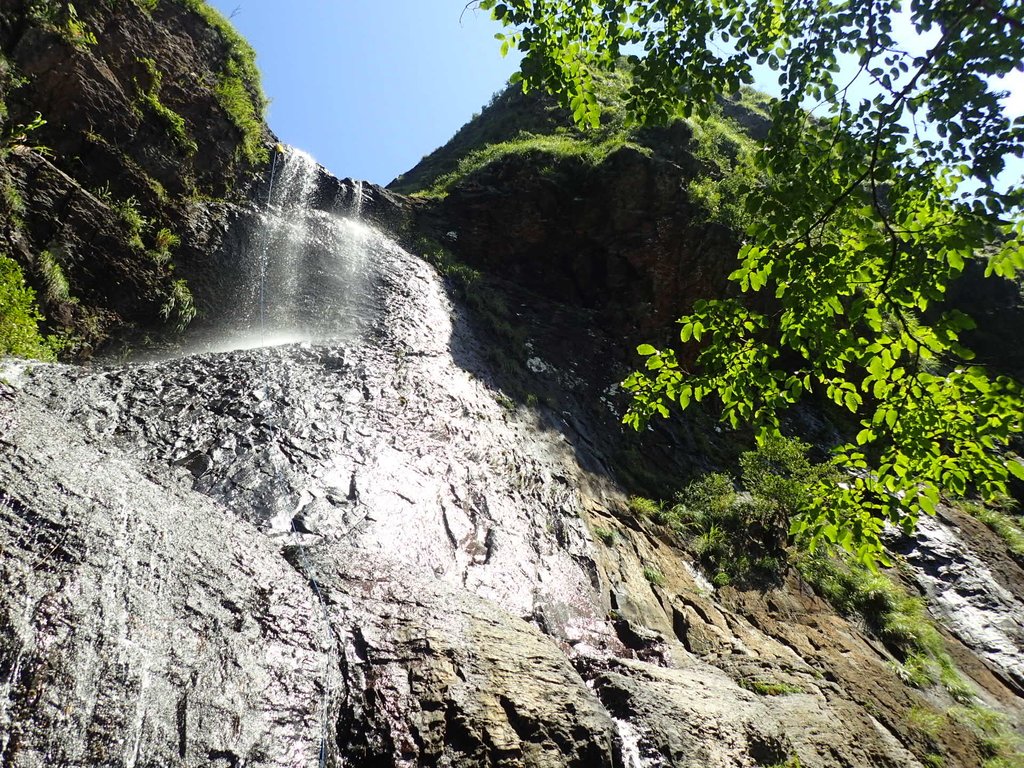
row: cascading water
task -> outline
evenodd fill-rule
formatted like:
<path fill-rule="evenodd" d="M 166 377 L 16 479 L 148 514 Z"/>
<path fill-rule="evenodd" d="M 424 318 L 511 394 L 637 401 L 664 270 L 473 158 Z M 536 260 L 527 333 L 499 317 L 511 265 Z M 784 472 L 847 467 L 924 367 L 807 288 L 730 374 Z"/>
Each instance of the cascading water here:
<path fill-rule="evenodd" d="M 218 324 L 213 335 L 207 327 L 191 347 L 192 351 L 220 351 L 305 341 L 345 340 L 355 338 L 372 326 L 380 312 L 380 301 L 374 290 L 374 277 L 369 265 L 386 260 L 394 244 L 361 222 L 364 193 L 361 181 L 340 191 L 326 209 L 320 205 L 318 183 L 323 171 L 310 155 L 291 147 L 274 158 L 275 169 L 266 206 L 249 234 L 246 261 L 241 270 L 243 284 L 236 289 L 243 299 Z"/>

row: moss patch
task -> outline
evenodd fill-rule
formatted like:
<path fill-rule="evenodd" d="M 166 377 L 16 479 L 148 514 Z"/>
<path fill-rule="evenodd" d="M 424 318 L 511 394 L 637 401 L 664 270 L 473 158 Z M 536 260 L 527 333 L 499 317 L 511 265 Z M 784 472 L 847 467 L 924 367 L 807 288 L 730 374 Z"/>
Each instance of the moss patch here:
<path fill-rule="evenodd" d="M 543 135 L 521 134 L 517 139 L 489 145 L 474 151 L 459 161 L 456 169 L 438 178 L 428 190 L 418 193 L 420 196 L 440 198 L 445 196 L 451 187 L 487 166 L 509 157 L 518 156 L 527 158 L 543 166 L 553 160 L 575 159 L 587 165 L 596 166 L 612 152 L 628 144 L 622 136 L 611 137 L 599 143 L 564 135 Z M 639 146 L 631 145 L 640 151 L 650 152 Z"/>
<path fill-rule="evenodd" d="M 756 679 L 752 680 L 744 680 L 740 682 L 741 686 L 761 696 L 777 696 L 801 693 L 804 691 L 800 687 L 782 682 Z"/>
<path fill-rule="evenodd" d="M 966 513 L 982 522 L 996 533 L 1006 544 L 1009 551 L 1019 557 L 1024 557 L 1024 521 L 1020 516 L 1015 514 L 1008 508 L 1001 508 L 970 502 L 963 502 L 959 507 Z"/>
<path fill-rule="evenodd" d="M 157 67 L 156 62 L 150 58 L 138 58 L 138 63 L 142 65 L 148 76 L 148 87 L 143 87 L 136 82 L 139 91 L 138 98 L 139 106 L 155 115 L 164 125 L 175 144 L 185 153 L 191 155 L 197 151 L 197 144 L 189 136 L 184 118 L 162 103 L 159 98 L 162 85 L 162 74 Z"/>

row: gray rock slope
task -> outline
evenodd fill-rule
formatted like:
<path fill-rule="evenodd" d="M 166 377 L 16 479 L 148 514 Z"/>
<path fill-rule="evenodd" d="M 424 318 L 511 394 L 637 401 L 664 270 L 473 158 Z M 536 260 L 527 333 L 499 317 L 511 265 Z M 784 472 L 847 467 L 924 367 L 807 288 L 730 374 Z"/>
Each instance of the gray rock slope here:
<path fill-rule="evenodd" d="M 914 766 L 938 748 L 949 766 L 981 764 L 975 738 L 952 720 L 938 744 L 909 724 L 911 710 L 931 711 L 943 702 L 901 684 L 885 648 L 798 585 L 764 594 L 710 589 L 658 531 L 626 517 L 624 494 L 566 439 L 550 409 L 514 404 L 488 383 L 486 348 L 449 298 L 434 271 L 361 224 L 326 222 L 321 210 L 292 258 L 308 279 L 303 287 L 282 270 L 274 284 L 315 298 L 319 316 L 340 324 L 334 338 L 298 317 L 259 335 L 288 331 L 310 340 L 278 347 L 190 354 L 170 360 L 97 368 L 7 364 L 0 396 L 0 763 L 12 766 L 630 766 L 768 766 L 798 759 L 801 766 Z M 1020 699 L 993 678 L 987 689 L 1013 713 Z M 758 696 L 756 682 L 785 683 L 786 695 Z"/>

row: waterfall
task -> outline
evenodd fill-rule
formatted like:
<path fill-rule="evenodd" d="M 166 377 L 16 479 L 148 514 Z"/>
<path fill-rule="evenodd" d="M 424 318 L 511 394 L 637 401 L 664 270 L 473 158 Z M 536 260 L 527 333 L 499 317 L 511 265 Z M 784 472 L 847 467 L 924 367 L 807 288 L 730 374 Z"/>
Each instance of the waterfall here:
<path fill-rule="evenodd" d="M 375 325 L 383 309 L 374 285 L 379 267 L 398 246 L 361 221 L 365 194 L 362 182 L 354 182 L 350 192 L 343 189 L 325 209 L 319 185 L 325 173 L 311 155 L 291 147 L 278 156 L 266 205 L 249 234 L 248 261 L 239 272 L 245 276 L 237 306 L 217 330 L 215 337 L 197 346 L 197 351 L 221 351 L 306 341 L 353 340 Z"/>

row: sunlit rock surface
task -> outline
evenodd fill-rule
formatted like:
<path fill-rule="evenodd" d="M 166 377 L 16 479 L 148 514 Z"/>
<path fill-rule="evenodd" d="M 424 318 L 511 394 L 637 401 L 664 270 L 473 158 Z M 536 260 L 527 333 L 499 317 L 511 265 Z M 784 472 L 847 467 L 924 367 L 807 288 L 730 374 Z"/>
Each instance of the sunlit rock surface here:
<path fill-rule="evenodd" d="M 358 185 L 345 185 L 332 212 L 312 160 L 292 152 L 271 206 L 233 238 L 252 245 L 234 276 L 230 295 L 245 297 L 172 358 L 90 369 L 51 365 L 6 367 L 0 398 L 0 728 L 3 765 L 472 766 L 766 766 L 797 758 L 801 766 L 914 766 L 939 749 L 948 766 L 980 766 L 979 740 L 951 719 L 939 735 L 924 735 L 909 722 L 912 710 L 946 704 L 901 683 L 890 651 L 793 580 L 765 593 L 714 590 L 648 523 L 629 518 L 621 490 L 604 472 L 598 402 L 570 413 L 510 399 L 494 385 L 493 352 L 429 267 L 359 220 Z M 527 378 L 607 392 L 620 375 L 612 366 L 568 374 L 539 338 Z M 1020 714 L 1019 696 L 980 658 L 974 681 L 1013 718 Z M 781 696 L 756 693 L 764 683 L 784 685 Z"/>
<path fill-rule="evenodd" d="M 1021 590 L 1024 585 L 1024 572 L 1008 554 L 1005 545 L 981 524 L 949 508 L 942 508 L 940 517 L 921 520 L 914 538 L 903 541 L 901 549 L 932 610 L 958 639 L 988 664 L 991 670 L 1018 696 L 1024 696 L 1024 601 Z"/>
<path fill-rule="evenodd" d="M 304 578 L 280 558 L 272 541 L 162 468 L 143 466 L 115 448 L 90 441 L 36 405 L 18 400 L 5 387 L 0 394 L 0 489 L 0 566 L 3 576 L 0 621 L 0 762 L 9 766 L 173 765 L 299 765 L 315 763 L 329 637 Z"/>

